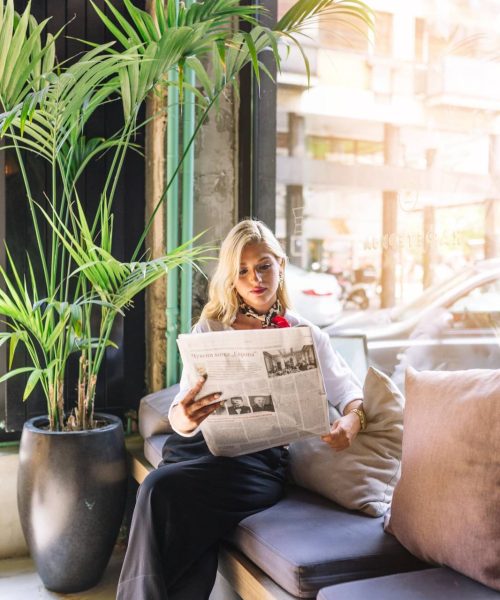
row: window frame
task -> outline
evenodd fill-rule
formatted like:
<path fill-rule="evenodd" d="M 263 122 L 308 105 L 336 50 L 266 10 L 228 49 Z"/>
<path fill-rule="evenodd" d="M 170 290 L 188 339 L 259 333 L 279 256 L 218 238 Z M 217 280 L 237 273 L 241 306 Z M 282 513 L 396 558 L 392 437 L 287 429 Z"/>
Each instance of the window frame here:
<path fill-rule="evenodd" d="M 272 74 L 274 82 L 263 72 L 259 86 L 249 64 L 240 75 L 240 104 L 238 114 L 238 198 L 237 213 L 238 219 L 249 217 L 261 220 L 274 231 L 276 224 L 276 103 L 277 96 L 276 68 L 271 54 L 267 52 L 259 57 Z M 258 19 L 263 25 L 272 26 L 277 20 L 277 0 L 259 0 L 255 2 L 245 0 L 244 5 L 257 4 L 266 10 L 265 16 Z"/>

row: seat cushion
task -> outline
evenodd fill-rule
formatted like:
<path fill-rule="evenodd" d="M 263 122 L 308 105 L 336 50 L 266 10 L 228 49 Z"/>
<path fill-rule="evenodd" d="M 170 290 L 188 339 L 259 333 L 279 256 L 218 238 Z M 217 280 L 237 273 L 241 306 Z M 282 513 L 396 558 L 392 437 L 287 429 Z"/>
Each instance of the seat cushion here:
<path fill-rule="evenodd" d="M 434 568 L 421 571 L 374 578 L 332 586 L 322 589 L 318 595 L 318 600 L 442 600 L 446 598 L 464 600 L 491 600 L 500 598 L 499 593 L 447 568 Z"/>
<path fill-rule="evenodd" d="M 153 435 L 158 434 L 171 433 L 173 432 L 168 419 L 168 413 L 172 402 L 179 390 L 179 383 L 172 386 L 147 395 L 141 399 L 139 409 L 139 430 L 142 437 L 146 439 Z"/>
<path fill-rule="evenodd" d="M 264 511 L 243 520 L 232 534 L 230 541 L 252 561 L 275 581 L 293 595 L 303 598 L 315 597 L 320 588 L 337 583 L 427 567 L 410 554 L 391 536 L 384 533 L 381 518 L 372 518 L 362 514 L 344 509 L 317 495 L 300 488 L 291 488 L 279 503 Z"/>
<path fill-rule="evenodd" d="M 148 437 L 144 442 L 144 456 L 153 467 L 157 468 L 159 463 L 162 459 L 162 449 L 165 442 L 170 434 L 159 434 Z"/>

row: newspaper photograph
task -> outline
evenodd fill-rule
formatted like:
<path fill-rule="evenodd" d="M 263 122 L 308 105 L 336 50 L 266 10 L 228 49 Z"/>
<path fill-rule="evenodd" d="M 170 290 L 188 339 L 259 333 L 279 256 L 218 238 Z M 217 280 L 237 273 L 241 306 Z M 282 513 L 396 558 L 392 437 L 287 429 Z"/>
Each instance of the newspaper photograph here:
<path fill-rule="evenodd" d="M 194 385 L 201 375 L 208 375 L 198 398 L 217 392 L 222 393 L 218 401 L 224 403 L 203 422 L 201 427 L 207 444 L 213 455 L 236 456 L 262 450 L 308 437 L 323 435 L 329 432 L 328 404 L 311 332 L 309 326 L 278 329 L 226 331 L 179 335 L 178 344 L 184 367 L 190 385 Z"/>

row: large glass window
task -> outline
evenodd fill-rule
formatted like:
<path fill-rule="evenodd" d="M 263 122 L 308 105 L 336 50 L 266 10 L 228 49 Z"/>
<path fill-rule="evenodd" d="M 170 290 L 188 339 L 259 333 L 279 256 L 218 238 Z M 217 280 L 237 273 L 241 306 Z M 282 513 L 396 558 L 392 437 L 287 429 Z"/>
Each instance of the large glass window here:
<path fill-rule="evenodd" d="M 402 365 L 448 369 L 500 366 L 500 346 L 498 332 L 500 261 L 494 258 L 500 254 L 500 140 L 496 115 L 500 112 L 500 65 L 497 59 L 500 35 L 494 26 L 498 13 L 495 2 L 482 0 L 472 3 L 461 0 L 434 1 L 416 6 L 401 1 L 388 11 L 386 1 L 371 0 L 376 17 L 375 31 L 351 26 L 344 15 L 321 20 L 312 32 L 309 51 L 313 75 L 309 89 L 295 62 L 286 63 L 279 80 L 277 110 L 277 232 L 295 266 L 292 295 L 308 317 L 332 333 L 359 331 L 367 335 L 370 362 L 401 381 Z M 320 276 L 311 288 L 311 273 Z M 279 0 L 280 12 L 286 6 Z"/>

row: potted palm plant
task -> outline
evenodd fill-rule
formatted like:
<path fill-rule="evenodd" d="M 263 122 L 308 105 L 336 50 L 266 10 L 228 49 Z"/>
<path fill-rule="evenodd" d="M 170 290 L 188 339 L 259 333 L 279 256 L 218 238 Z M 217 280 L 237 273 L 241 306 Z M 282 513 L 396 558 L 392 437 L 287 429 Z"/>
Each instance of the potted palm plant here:
<path fill-rule="evenodd" d="M 0 335 L 0 343 L 9 345 L 9 368 L 0 381 L 24 373 L 27 378 L 23 398 L 27 399 L 36 386 L 41 386 L 47 403 L 47 416 L 30 420 L 24 427 L 20 448 L 19 505 L 23 528 L 32 555 L 45 585 L 58 592 L 75 592 L 92 586 L 100 578 L 109 558 L 123 514 L 126 474 L 122 426 L 118 418 L 93 413 L 96 384 L 107 348 L 113 345 L 111 334 L 115 319 L 131 307 L 134 297 L 170 269 L 204 259 L 206 249 L 191 242 L 155 260 L 141 251 L 153 214 L 127 263 L 116 258 L 113 246 L 113 202 L 127 152 L 135 148 L 135 134 L 143 124 L 139 122 L 140 110 L 148 95 L 159 86 L 179 85 L 182 98 L 184 68 L 192 68 L 197 78 L 196 94 L 200 115 L 193 137 L 226 85 L 236 85 L 239 71 L 250 62 L 257 79 L 265 69 L 258 56 L 267 48 L 280 66 L 279 41 L 298 44 L 295 35 L 311 19 L 333 10 L 371 22 L 370 10 L 359 0 L 299 0 L 272 29 L 257 23 L 258 6 L 240 6 L 236 0 L 206 0 L 187 7 L 155 0 L 155 18 L 124 0 L 125 16 L 106 0 L 111 17 L 94 7 L 116 42 L 89 46 L 69 63 L 56 63 L 54 39 L 64 32 L 46 33 L 46 21 L 38 23 L 30 12 L 30 2 L 22 15 L 15 12 L 12 0 L 0 0 L 0 134 L 16 155 L 25 191 L 37 251 L 26 256 L 27 272 L 21 271 L 7 248 L 7 267 L 0 266 L 0 314 L 7 327 Z M 112 160 L 95 210 L 89 214 L 79 193 L 79 179 L 92 168 L 92 160 L 106 153 Z M 86 128 L 96 109 L 114 101 L 124 114 L 121 126 L 106 138 L 87 138 Z M 26 156 L 32 153 L 46 164 L 50 176 L 43 202 L 36 200 L 26 166 Z M 78 356 L 77 404 L 73 407 L 65 407 L 65 387 L 69 361 Z M 22 345 L 31 362 L 23 368 L 12 368 L 13 356 Z M 245 31 L 228 26 L 236 19 L 246 23 Z M 179 75 L 175 84 L 166 76 L 173 68 Z M 48 224 L 48 249 L 41 233 Z"/>

